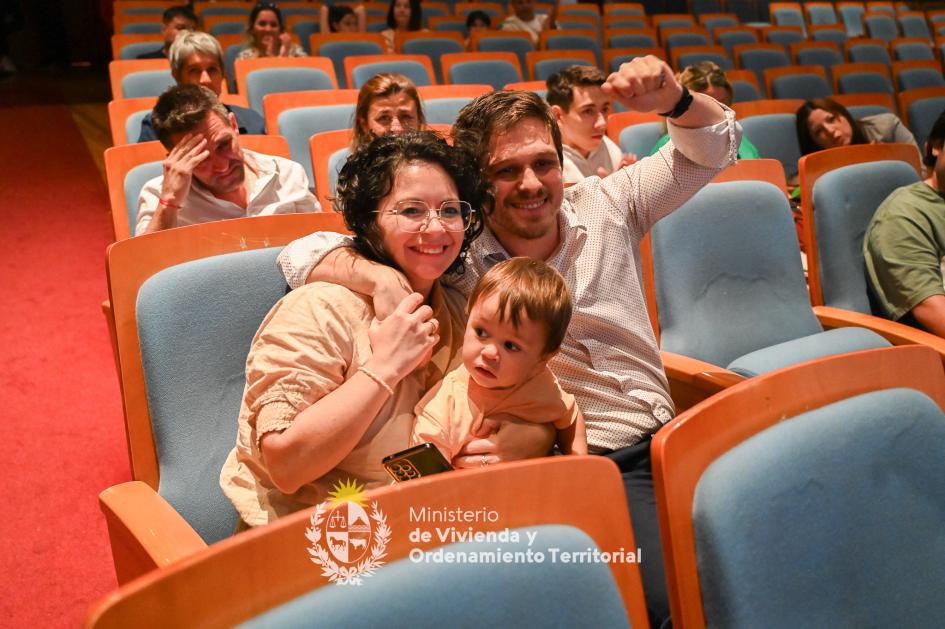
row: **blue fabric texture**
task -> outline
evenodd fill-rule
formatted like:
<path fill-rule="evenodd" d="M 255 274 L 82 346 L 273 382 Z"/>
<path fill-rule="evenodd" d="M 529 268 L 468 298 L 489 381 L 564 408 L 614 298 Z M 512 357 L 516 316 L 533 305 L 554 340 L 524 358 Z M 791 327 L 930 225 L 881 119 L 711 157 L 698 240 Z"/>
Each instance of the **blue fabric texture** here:
<path fill-rule="evenodd" d="M 791 64 L 790 60 L 786 52 L 782 50 L 760 49 L 748 49 L 741 51 L 740 57 L 741 67 L 748 70 L 755 72 L 759 85 L 764 85 L 764 80 L 763 71 L 768 68 L 787 66 Z"/>
<path fill-rule="evenodd" d="M 124 179 L 124 193 L 129 223 L 130 231 L 132 235 L 137 221 L 138 203 L 140 192 L 146 182 L 163 174 L 163 162 L 159 161 L 155 161 L 139 165 L 129 170 Z"/>
<path fill-rule="evenodd" d="M 428 99 L 424 101 L 423 106 L 426 119 L 428 124 L 454 124 L 460 110 L 474 99 L 466 97 L 456 97 L 454 98 L 446 98 Z M 485 74 L 480 78 L 484 78 L 490 75 Z"/>
<path fill-rule="evenodd" d="M 522 81 L 518 70 L 510 62 L 499 60 L 472 60 L 454 64 L 449 68 L 449 84 L 487 84 L 500 91 L 507 84 Z"/>
<path fill-rule="evenodd" d="M 530 39 L 515 37 L 516 38 L 500 37 L 481 37 L 476 44 L 480 52 L 510 52 L 514 53 L 518 56 L 519 60 L 520 69 L 527 67 L 526 60 L 526 53 L 536 50 Z"/>
<path fill-rule="evenodd" d="M 791 211 L 784 193 L 768 182 L 740 181 L 708 185 L 675 212 L 659 221 L 651 231 L 654 274 L 661 333 L 661 349 L 696 358 L 721 367 L 753 351 L 823 331 L 812 312 L 799 255 Z"/>
<path fill-rule="evenodd" d="M 861 350 L 889 347 L 890 343 L 873 331 L 856 327 L 848 327 L 834 329 L 791 340 L 760 349 L 740 357 L 729 364 L 726 368 L 745 377 L 751 377 L 818 358 Z"/>
<path fill-rule="evenodd" d="M 278 132 L 288 140 L 292 160 L 302 165 L 305 170 L 310 182 L 314 182 L 312 170 L 311 154 L 309 148 L 309 138 L 316 133 L 353 128 L 355 108 L 354 104 L 335 105 L 304 107 L 295 108 L 284 111 L 278 116 Z"/>
<path fill-rule="evenodd" d="M 365 63 L 353 69 L 352 74 L 353 88 L 359 89 L 369 80 L 379 73 L 389 72 L 401 74 L 409 78 L 415 85 L 420 86 L 432 85 L 434 82 L 427 69 L 422 63 L 415 61 L 381 61 L 383 62 Z"/>
<path fill-rule="evenodd" d="M 881 45 L 864 43 L 850 46 L 849 51 L 850 62 L 877 63 L 881 63 L 889 66 L 892 62 L 887 48 Z"/>
<path fill-rule="evenodd" d="M 641 158 L 650 154 L 653 148 L 665 133 L 663 124 L 660 122 L 650 122 L 646 123 L 641 123 L 629 126 L 620 131 L 618 142 L 622 153 L 627 153 L 634 154 Z"/>
<path fill-rule="evenodd" d="M 874 72 L 858 72 L 846 73 L 838 78 L 838 84 L 839 94 L 880 92 L 890 94 L 894 93 L 892 85 L 889 79 L 882 74 Z"/>
<path fill-rule="evenodd" d="M 539 61 L 535 64 L 534 72 L 535 80 L 546 81 L 548 77 L 564 68 L 576 65 L 594 65 L 583 59 L 561 58 L 555 59 L 547 59 Z"/>
<path fill-rule="evenodd" d="M 924 88 L 929 87 L 945 87 L 945 79 L 940 71 L 934 68 L 910 68 L 901 71 L 898 76 L 898 87 L 900 91 Z"/>
<path fill-rule="evenodd" d="M 385 52 L 382 47 L 375 42 L 367 41 L 344 41 L 342 42 L 327 42 L 320 45 L 316 55 L 331 58 L 335 71 L 336 77 L 341 88 L 348 88 L 343 62 L 345 57 L 377 54 L 381 54 Z M 386 23 L 383 24 L 386 29 Z"/>
<path fill-rule="evenodd" d="M 832 89 L 825 78 L 817 74 L 795 74 L 778 77 L 772 83 L 772 98 L 795 98 L 809 100 L 829 97 L 833 95 Z"/>
<path fill-rule="evenodd" d="M 864 20 L 870 38 L 883 40 L 888 43 L 899 37 L 898 27 L 894 18 L 889 15 L 869 15 Z"/>
<path fill-rule="evenodd" d="M 163 57 L 163 42 L 137 42 L 123 46 L 120 51 L 119 58 L 125 60 L 144 58 L 159 58 Z"/>
<path fill-rule="evenodd" d="M 121 84 L 122 98 L 134 98 L 154 96 L 158 96 L 168 88 L 174 86 L 176 82 L 169 69 L 165 70 L 154 70 L 134 72 L 123 77 Z"/>
<path fill-rule="evenodd" d="M 219 475 L 225 459 L 236 443 L 237 420 L 245 382 L 244 367 L 251 340 L 268 311 L 286 292 L 286 284 L 274 261 L 282 248 L 268 248 L 205 258 L 168 268 L 145 281 L 138 294 L 137 313 L 142 362 L 160 472 L 159 492 L 195 529 L 208 544 L 232 535 L 237 521 L 237 513 L 219 487 Z"/>
<path fill-rule="evenodd" d="M 453 39 L 445 37 L 441 39 L 429 38 L 418 39 L 405 42 L 403 48 L 403 54 L 409 54 L 426 55 L 430 58 L 438 81 L 442 83 L 443 79 L 440 59 L 441 55 L 451 53 L 461 53 L 465 52 L 464 46 Z"/>
<path fill-rule="evenodd" d="M 929 133 L 936 120 L 945 108 L 945 97 L 938 96 L 913 101 L 908 107 L 909 127 L 914 135 L 918 146 L 924 147 Z"/>
<path fill-rule="evenodd" d="M 761 157 L 777 159 L 783 166 L 788 180 L 798 172 L 798 161 L 801 156 L 796 130 L 795 114 L 765 114 L 744 118 L 740 120 L 745 136 L 749 137 L 758 150 Z"/>
<path fill-rule="evenodd" d="M 815 182 L 812 194 L 815 227 L 822 292 L 825 305 L 870 314 L 863 250 L 863 241 L 868 224 L 879 205 L 897 188 L 914 183 L 920 179 L 914 168 L 904 161 L 878 161 L 851 165 L 828 172 Z"/>
<path fill-rule="evenodd" d="M 323 71 L 312 68 L 270 68 L 255 70 L 247 75 L 245 88 L 248 101 L 252 109 L 263 115 L 263 98 L 266 94 L 312 90 L 331 90 L 336 89 L 330 76 Z"/>
<path fill-rule="evenodd" d="M 820 627 L 939 627 L 945 615 L 945 482 L 945 417 L 932 400 L 915 390 L 891 389 L 857 396 L 782 421 L 734 447 L 711 464 L 700 479 L 694 496 L 693 516 L 698 568 L 707 626 L 739 628 Z"/>
<path fill-rule="evenodd" d="M 312 627 L 376 627 L 412 629 L 449 627 L 479 629 L 490 627 L 542 628 L 549 627 L 629 627 L 626 611 L 606 563 L 551 563 L 549 547 L 568 552 L 578 552 L 596 548 L 594 541 L 579 529 L 562 525 L 547 525 L 514 530 L 522 540 L 518 543 L 465 542 L 443 547 L 444 552 L 469 553 L 496 551 L 524 552 L 528 549 L 526 531 L 536 534 L 533 550 L 545 553 L 545 563 L 416 563 L 406 558 L 382 567 L 359 587 L 325 585 L 241 625 L 244 629 Z"/>

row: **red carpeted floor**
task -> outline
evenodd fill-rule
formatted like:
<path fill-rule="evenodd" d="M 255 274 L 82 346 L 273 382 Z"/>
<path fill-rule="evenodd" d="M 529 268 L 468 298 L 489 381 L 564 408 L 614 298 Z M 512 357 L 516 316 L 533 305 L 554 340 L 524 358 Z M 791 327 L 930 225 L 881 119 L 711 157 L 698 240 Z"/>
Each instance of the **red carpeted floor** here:
<path fill-rule="evenodd" d="M 106 487 L 129 479 L 119 391 L 105 323 L 99 307 L 106 294 L 103 255 L 107 242 L 107 189 L 71 116 L 54 88 L 46 88 L 25 98 L 0 98 L 0 283 L 4 296 L 0 325 L 0 442 L 3 448 L 0 505 L 0 570 L 6 582 L 0 601 L 0 626 L 21 627 L 76 626 L 85 616 L 91 603 L 116 587 L 104 521 L 97 505 L 97 494 Z"/>

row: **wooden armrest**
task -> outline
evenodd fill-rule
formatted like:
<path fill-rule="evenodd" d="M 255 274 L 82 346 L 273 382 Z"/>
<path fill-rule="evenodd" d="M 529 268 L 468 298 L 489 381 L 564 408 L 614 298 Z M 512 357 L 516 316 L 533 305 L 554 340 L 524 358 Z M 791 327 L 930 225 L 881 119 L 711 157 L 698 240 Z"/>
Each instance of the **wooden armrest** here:
<path fill-rule="evenodd" d="M 665 372 L 669 381 L 671 394 L 678 413 L 727 388 L 744 380 L 743 376 L 709 363 L 675 353 L 662 351 L 661 355 Z"/>
<path fill-rule="evenodd" d="M 166 566 L 206 548 L 207 544 L 176 510 L 147 484 L 139 481 L 132 481 L 108 488 L 99 495 L 100 506 L 106 519 L 119 586 L 153 569 Z"/>
<path fill-rule="evenodd" d="M 945 339 L 916 328 L 870 315 L 848 310 L 825 306 L 814 306 L 813 310 L 822 326 L 826 329 L 855 326 L 866 328 L 875 332 L 894 345 L 918 344 L 927 346 L 937 352 L 945 365 Z"/>

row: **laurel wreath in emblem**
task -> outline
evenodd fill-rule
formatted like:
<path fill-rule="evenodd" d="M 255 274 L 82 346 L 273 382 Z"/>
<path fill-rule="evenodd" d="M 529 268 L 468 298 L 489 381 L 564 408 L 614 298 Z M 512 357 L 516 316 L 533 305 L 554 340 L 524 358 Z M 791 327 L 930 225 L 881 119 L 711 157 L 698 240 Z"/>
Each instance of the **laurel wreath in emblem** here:
<path fill-rule="evenodd" d="M 374 541 L 372 545 L 370 555 L 366 557 L 355 566 L 340 566 L 320 542 L 322 535 L 321 528 L 327 509 L 326 503 L 319 504 L 310 518 L 311 526 L 307 528 L 305 536 L 313 544 L 308 550 L 311 561 L 322 568 L 322 575 L 328 578 L 330 582 L 345 585 L 362 585 L 361 577 L 371 576 L 386 562 L 380 561 L 386 554 L 386 547 L 391 535 L 391 531 L 387 524 L 386 515 L 378 509 L 377 501 L 371 503 L 370 517 L 374 524 L 372 528 Z"/>

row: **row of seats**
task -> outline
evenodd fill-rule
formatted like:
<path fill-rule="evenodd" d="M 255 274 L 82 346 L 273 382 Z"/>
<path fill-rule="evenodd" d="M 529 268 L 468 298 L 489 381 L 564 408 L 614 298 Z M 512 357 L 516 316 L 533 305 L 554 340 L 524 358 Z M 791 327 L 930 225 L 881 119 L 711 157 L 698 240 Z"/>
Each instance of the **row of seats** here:
<path fill-rule="evenodd" d="M 232 552 L 230 565 L 251 556 L 275 557 L 271 553 L 240 555 L 240 537 L 196 555 L 206 544 L 228 536 L 232 529 L 232 509 L 219 494 L 215 472 L 208 482 L 195 482 L 193 468 L 216 470 L 231 445 L 232 401 L 242 394 L 238 385 L 244 357 L 239 350 L 209 359 L 202 347 L 244 347 L 272 302 L 281 296 L 282 281 L 272 263 L 279 244 L 318 228 L 340 228 L 337 214 L 247 218 L 224 223 L 198 225 L 117 243 L 109 249 L 108 260 L 110 296 L 114 305 L 122 386 L 135 479 L 141 481 L 111 488 L 102 497 L 122 583 L 156 565 L 173 564 L 185 557 L 193 557 L 186 565 L 203 565 L 206 556 L 217 556 L 218 551 Z M 791 418 L 834 401 L 878 388 L 897 387 L 925 388 L 925 381 L 938 382 L 934 386 L 941 387 L 941 341 L 891 323 L 883 336 L 909 345 L 920 341 L 939 352 L 922 354 L 922 349 L 879 350 L 886 353 L 861 354 L 821 362 L 800 380 L 785 379 L 784 372 L 757 379 L 748 387 L 733 388 L 715 399 L 717 413 L 699 423 L 692 434 L 685 432 L 687 422 L 707 411 L 708 405 L 680 417 L 672 430 L 658 434 L 653 445 L 655 471 L 662 526 L 672 527 L 673 535 L 664 535 L 667 546 L 667 566 L 674 617 L 679 620 L 704 613 L 706 620 L 728 624 L 719 610 L 772 605 L 787 596 L 785 582 L 793 583 L 792 574 L 803 574 L 806 585 L 817 570 L 796 572 L 778 564 L 776 584 L 755 575 L 743 585 L 748 589 L 763 587 L 763 595 L 749 596 L 741 593 L 728 599 L 718 588 L 705 585 L 716 582 L 731 567 L 733 577 L 748 569 L 723 550 L 750 548 L 760 531 L 772 531 L 788 520 L 771 517 L 771 500 L 766 498 L 757 503 L 765 506 L 747 516 L 755 502 L 740 491 L 757 492 L 761 470 L 748 474 L 735 471 L 702 479 L 709 464 L 729 448 L 718 449 L 719 439 L 728 434 L 737 444 L 777 422 L 783 428 Z M 709 367 L 699 366 L 699 373 L 718 373 L 730 358 L 741 361 L 737 368 L 768 370 L 772 360 L 796 360 L 803 348 L 794 348 L 791 354 L 783 347 L 770 349 L 771 333 L 777 346 L 789 340 L 792 333 L 810 337 L 811 301 L 803 296 L 803 273 L 800 268 L 790 214 L 783 191 L 784 176 L 774 177 L 778 167 L 761 161 L 745 161 L 728 171 L 673 215 L 660 223 L 652 234 L 652 258 L 645 258 L 648 289 L 655 291 L 649 302 L 656 305 L 662 348 L 680 350 L 686 342 L 681 334 L 703 342 L 686 353 L 695 360 L 707 360 L 706 341 L 713 356 Z M 837 176 L 843 175 L 856 186 L 852 192 L 882 199 L 879 188 L 864 193 L 862 183 L 865 179 L 889 187 L 916 180 L 916 155 L 894 146 L 847 147 L 815 154 L 824 158 L 821 168 L 830 163 L 830 172 L 801 174 L 802 180 L 812 187 L 804 196 L 817 204 L 815 216 L 819 219 L 836 213 L 829 209 L 830 196 L 846 198 L 849 193 Z M 499 475 L 495 481 L 505 488 L 496 494 L 512 501 L 504 512 L 516 514 L 515 527 L 532 525 L 542 506 L 524 496 L 542 495 L 542 505 L 550 498 L 540 489 L 546 482 L 552 494 L 566 502 L 571 484 L 558 485 L 560 480 L 550 468 L 544 468 L 526 484 L 517 483 L 510 466 L 487 471 Z M 590 535 L 601 550 L 611 549 L 615 540 L 632 549 L 629 524 L 620 514 L 626 514 L 618 474 L 611 467 L 613 489 L 594 490 L 592 500 L 614 509 L 605 516 L 577 501 L 570 503 L 570 512 L 588 515 L 605 526 L 618 538 Z M 467 495 L 481 500 L 481 495 L 455 482 L 487 483 L 484 476 L 451 475 L 372 494 L 381 502 L 389 491 L 414 498 L 402 504 L 425 504 L 438 505 Z M 751 537 L 743 527 L 738 534 L 728 526 L 722 527 L 729 540 L 713 544 L 705 528 L 700 535 L 686 534 L 686 527 L 703 527 L 709 514 L 701 502 L 699 522 L 687 525 L 685 521 L 694 510 L 697 483 L 701 494 L 717 495 L 719 517 L 729 512 L 732 499 L 740 506 L 737 521 L 750 526 Z M 761 452 L 751 450 L 744 461 L 764 460 L 764 470 L 783 481 L 788 470 L 798 470 L 797 456 L 821 451 L 831 461 L 836 461 L 834 448 L 783 448 L 785 436 L 783 429 L 769 440 Z M 854 404 L 851 415 L 862 420 L 865 411 L 877 420 L 868 423 L 880 426 L 913 410 L 906 411 L 901 396 L 882 401 L 872 396 L 867 403 Z M 645 626 L 638 589 L 632 600 L 627 593 L 637 578 L 622 571 L 625 567 L 611 567 L 612 577 L 635 626 Z M 98 619 L 118 613 L 114 609 L 138 610 L 126 599 L 149 600 L 141 581 L 105 606 Z M 290 516 L 261 534 L 248 538 L 257 540 L 291 528 L 300 539 L 310 514 Z M 803 435 L 814 429 L 819 443 L 833 434 L 832 429 L 849 424 L 828 413 L 829 420 L 816 423 L 814 428 L 804 428 L 812 419 L 796 424 Z M 835 538 L 811 537 L 810 512 L 798 513 L 809 524 L 802 530 L 807 546 L 817 553 L 834 548 Z M 305 563 L 311 573 L 304 583 L 276 597 L 265 609 L 306 592 L 318 584 L 317 569 Z M 225 321 L 203 315 L 203 306 L 233 299 L 240 304 L 239 312 L 228 313 Z M 844 490 L 835 497 L 847 508 L 855 508 L 858 521 L 864 526 L 863 506 L 849 490 L 850 479 L 842 475 Z M 723 324 L 708 330 L 685 319 L 686 314 L 708 306 L 713 320 Z M 831 328 L 849 325 L 839 314 L 823 308 L 814 310 L 821 326 Z M 798 616 L 785 616 L 786 612 L 811 609 L 809 589 L 804 590 L 805 605 L 788 603 L 777 618 L 806 618 L 807 611 Z M 674 491 L 661 484 L 666 480 L 694 473 L 688 490 Z M 180 531 L 195 530 L 184 542 L 170 542 L 164 527 L 156 523 L 175 525 Z M 578 484 L 584 495 L 591 472 L 571 469 L 562 472 Z M 198 609 L 181 612 L 194 614 L 217 613 L 216 608 L 202 596 L 196 596 Z M 871 465 L 880 473 L 891 459 L 864 456 L 856 465 Z M 849 467 L 849 457 L 845 457 L 842 469 L 860 481 L 872 477 L 859 467 Z M 427 486 L 442 498 L 429 503 L 408 492 L 418 490 Z M 760 408 L 768 419 L 748 431 L 750 410 Z M 229 402 L 222 403 L 219 387 L 201 386 L 203 382 L 236 382 L 223 393 Z M 666 363 L 671 382 L 680 372 L 679 362 L 667 354 Z M 329 604 L 316 593 L 305 602 L 323 612 Z M 515 465 L 579 465 L 579 460 L 558 460 Z M 390 507 L 392 527 L 404 521 L 407 512 Z M 865 441 L 888 449 L 889 439 L 870 439 L 871 433 L 858 432 Z M 202 259 L 228 248 L 254 250 L 216 258 Z M 767 537 L 751 555 L 757 561 L 772 544 Z M 673 456 L 674 451 L 691 462 L 695 456 L 702 462 L 683 468 Z M 914 587 L 927 588 L 931 573 L 924 569 Z M 278 564 L 308 561 L 303 549 L 299 548 L 300 559 L 280 558 Z M 846 394 L 826 393 L 827 384 L 841 384 Z M 755 391 L 761 396 L 748 402 L 738 396 L 744 391 Z M 692 439 L 715 453 L 703 459 Z M 164 382 L 157 374 L 176 373 L 180 382 Z M 925 541 L 930 528 L 920 521 L 917 534 Z M 691 548 L 690 567 L 684 569 L 681 560 L 687 548 Z M 887 386 L 877 387 L 871 378 L 882 372 Z M 804 482 L 809 487 L 811 465 L 802 465 Z M 823 478 L 836 482 L 841 478 L 833 467 Z M 206 236 L 214 231 L 229 235 L 230 242 Z M 677 446 L 671 444 L 675 434 L 690 434 Z M 772 456 L 773 442 L 783 444 L 780 456 Z M 158 481 L 156 447 L 161 453 L 160 487 Z M 708 278 L 730 277 L 723 287 Z M 670 503 L 670 495 L 689 497 L 680 503 Z M 825 402 L 811 403 L 809 396 L 824 395 Z M 774 495 L 796 495 L 778 486 Z M 888 363 L 892 355 L 904 357 L 905 362 Z M 148 579 L 159 581 L 168 577 L 153 573 Z M 700 572 L 695 572 L 696 553 L 700 553 Z M 776 297 L 792 297 L 773 305 L 769 302 Z M 180 384 L 184 382 L 191 383 L 182 397 Z M 786 514 L 793 507 L 790 500 L 782 505 Z M 186 569 L 181 563 L 165 575 Z M 872 323 L 869 317 L 859 317 L 857 323 Z M 813 157 L 801 162 L 804 173 Z M 768 348 L 768 356 L 764 361 L 758 352 Z M 393 552 L 391 558 L 403 557 L 406 551 Z M 832 502 L 818 512 L 832 512 Z M 148 552 L 163 543 L 165 551 Z M 838 370 L 838 364 L 847 364 L 850 371 Z M 823 247 L 830 239 L 818 234 Z M 903 495 L 897 490 L 883 500 Z M 187 418 L 201 418 L 190 427 Z M 849 598 L 845 599 L 844 612 L 849 613 Z M 508 613 L 507 608 L 496 602 L 501 613 Z M 298 570 L 283 570 L 282 575 L 295 574 Z M 914 455 L 896 460 L 916 461 Z M 251 286 L 246 285 L 246 277 L 255 278 Z M 922 432 L 920 441 L 927 442 L 929 436 Z M 574 525 L 574 519 L 556 522 Z M 232 622 L 246 619 L 229 615 Z M 607 608 L 618 607 L 611 598 Z M 845 447 L 850 448 L 850 440 L 844 436 Z M 205 445 L 196 452 L 193 443 Z M 690 405 L 680 399 L 680 409 Z M 208 581 L 206 572 L 197 581 Z M 930 459 L 942 464 L 940 455 Z M 175 478 L 187 478 L 187 482 L 176 482 Z M 912 590 L 909 600 L 920 594 Z M 912 332 L 913 337 L 896 336 Z M 906 446 L 897 438 L 897 447 Z M 561 487 L 561 495 L 551 489 Z M 130 552 L 143 547 L 146 552 Z M 885 605 L 881 613 L 891 613 Z M 901 574 L 896 585 L 903 585 Z M 710 213 L 714 220 L 705 223 Z M 727 489 L 718 495 L 719 486 Z M 859 603 L 868 604 L 869 596 Z M 767 590 L 779 590 L 778 596 Z M 864 151 L 872 151 L 868 159 Z M 588 527 L 586 522 L 576 528 Z"/>
<path fill-rule="evenodd" d="M 939 593 L 943 584 L 938 519 L 945 500 L 939 479 L 945 470 L 945 385 L 941 363 L 930 349 L 914 347 L 876 350 L 819 360 L 767 375 L 726 391 L 698 409 L 684 414 L 655 436 L 652 449 L 657 505 L 662 529 L 673 619 L 676 626 L 813 626 L 851 617 L 867 617 L 882 626 L 931 625 L 945 612 Z M 327 626 L 441 626 L 447 617 L 453 626 L 553 626 L 647 627 L 637 564 L 551 562 L 549 550 L 617 552 L 635 548 L 618 471 L 608 460 L 594 457 L 557 457 L 435 477 L 370 492 L 366 497 L 384 511 L 391 534 L 384 565 L 360 587 L 331 586 L 309 559 L 305 538 L 312 525 L 309 511 L 291 515 L 257 533 L 210 546 L 127 585 L 98 605 L 87 621 L 86 627 L 231 626 L 306 626 L 316 617 Z M 408 516 L 419 505 L 438 510 L 489 508 L 502 519 L 474 529 L 532 534 L 545 562 L 509 564 L 431 564 L 409 560 L 414 548 L 458 553 L 496 550 L 494 542 L 410 543 L 406 533 L 419 527 Z M 891 511 L 909 519 L 909 535 L 887 516 Z M 254 579 L 232 579 L 252 564 Z M 861 549 L 881 546 L 884 562 Z M 524 550 L 524 544 L 507 543 L 504 550 Z"/>

